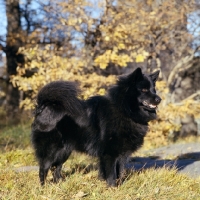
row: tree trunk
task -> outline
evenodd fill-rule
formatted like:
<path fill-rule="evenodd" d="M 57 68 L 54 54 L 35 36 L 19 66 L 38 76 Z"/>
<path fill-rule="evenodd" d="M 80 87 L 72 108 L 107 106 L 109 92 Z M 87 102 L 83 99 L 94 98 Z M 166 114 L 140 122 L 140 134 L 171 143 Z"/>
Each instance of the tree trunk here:
<path fill-rule="evenodd" d="M 5 50 L 7 62 L 7 74 L 8 78 L 7 87 L 6 105 L 7 117 L 8 121 L 10 121 L 15 122 L 19 120 L 19 97 L 20 97 L 18 88 L 14 88 L 12 84 L 9 81 L 9 77 L 16 74 L 16 70 L 18 65 L 22 61 L 18 58 L 22 55 L 17 55 L 18 50 L 22 45 L 22 29 L 20 19 L 20 13 L 19 0 L 6 0 L 6 5 L 7 25 L 7 29 L 6 46 Z"/>

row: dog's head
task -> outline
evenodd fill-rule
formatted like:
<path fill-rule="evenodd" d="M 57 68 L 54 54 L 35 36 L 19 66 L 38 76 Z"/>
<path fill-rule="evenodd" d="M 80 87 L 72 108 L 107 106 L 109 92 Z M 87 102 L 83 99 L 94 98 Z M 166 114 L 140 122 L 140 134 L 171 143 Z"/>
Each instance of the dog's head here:
<path fill-rule="evenodd" d="M 156 118 L 156 110 L 158 105 L 161 101 L 161 98 L 156 94 L 155 85 L 159 75 L 159 71 L 157 71 L 150 75 L 146 75 L 142 74 L 141 70 L 139 67 L 135 72 L 137 77 L 136 82 L 137 98 L 139 105 L 140 110 L 146 115 L 149 116 L 149 119 L 152 120 Z"/>
<path fill-rule="evenodd" d="M 136 121 L 143 122 L 147 122 L 156 118 L 156 111 L 157 107 L 161 101 L 161 98 L 156 94 L 155 85 L 159 75 L 159 70 L 154 73 L 150 75 L 144 75 L 139 67 L 137 69 L 127 76 L 120 78 L 118 84 L 121 89 L 121 93 L 124 93 L 124 97 L 123 102 L 125 102 L 125 109 L 128 114 Z"/>

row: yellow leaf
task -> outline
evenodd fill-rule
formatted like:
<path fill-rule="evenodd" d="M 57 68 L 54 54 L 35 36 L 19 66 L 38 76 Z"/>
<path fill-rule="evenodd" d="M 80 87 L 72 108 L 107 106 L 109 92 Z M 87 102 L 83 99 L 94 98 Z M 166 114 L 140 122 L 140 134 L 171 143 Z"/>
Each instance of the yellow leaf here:
<path fill-rule="evenodd" d="M 109 35 L 108 37 L 107 35 L 105 38 L 105 41 L 109 41 L 110 39 Z"/>
<path fill-rule="evenodd" d="M 105 95 L 105 91 L 106 92 L 104 88 L 101 88 L 98 92 L 99 95 Z"/>
<path fill-rule="evenodd" d="M 139 53 L 136 57 L 136 61 L 137 63 L 142 62 L 144 62 L 144 56 L 140 54 Z"/>
<path fill-rule="evenodd" d="M 118 46 L 118 49 L 125 49 L 125 45 L 122 43 L 121 42 Z"/>
<path fill-rule="evenodd" d="M 100 63 L 100 68 L 102 69 L 106 69 L 107 65 L 107 63 Z"/>

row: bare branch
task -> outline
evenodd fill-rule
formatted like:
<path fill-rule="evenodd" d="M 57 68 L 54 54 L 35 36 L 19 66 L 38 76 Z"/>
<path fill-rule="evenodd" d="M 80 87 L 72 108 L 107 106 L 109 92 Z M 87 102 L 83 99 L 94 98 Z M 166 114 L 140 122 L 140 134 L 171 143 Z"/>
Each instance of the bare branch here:
<path fill-rule="evenodd" d="M 185 101 L 192 99 L 193 99 L 198 96 L 200 96 L 200 90 L 199 90 L 195 93 L 194 93 L 181 101 L 182 102 L 174 103 L 174 105 L 181 106 L 185 104 Z M 197 103 L 199 103 L 198 101 Z"/>
<path fill-rule="evenodd" d="M 167 81 L 168 87 L 171 84 L 174 78 L 177 74 L 190 68 L 193 66 L 193 61 L 192 63 L 194 56 L 194 54 L 192 54 L 192 55 L 184 57 L 181 61 L 179 61 L 175 67 L 174 67 L 169 76 Z"/>
<path fill-rule="evenodd" d="M 184 101 L 195 98 L 195 97 L 200 95 L 200 90 L 197 91 L 197 92 L 191 95 L 185 99 L 181 101 Z"/>

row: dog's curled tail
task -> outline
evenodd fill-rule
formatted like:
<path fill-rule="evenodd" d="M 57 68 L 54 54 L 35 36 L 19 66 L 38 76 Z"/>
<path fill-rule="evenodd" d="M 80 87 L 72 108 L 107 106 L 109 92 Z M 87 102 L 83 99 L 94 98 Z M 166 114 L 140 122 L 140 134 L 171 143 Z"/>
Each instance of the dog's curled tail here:
<path fill-rule="evenodd" d="M 76 83 L 65 81 L 55 81 L 48 84 L 42 88 L 39 92 L 37 96 L 37 105 L 35 111 L 35 118 L 32 127 L 33 130 L 36 131 L 48 132 L 54 129 L 59 121 L 66 115 L 70 117 L 76 121 L 79 125 L 84 124 L 84 118 L 86 118 L 86 112 L 84 108 L 84 102 L 79 99 L 78 98 L 79 90 Z"/>

